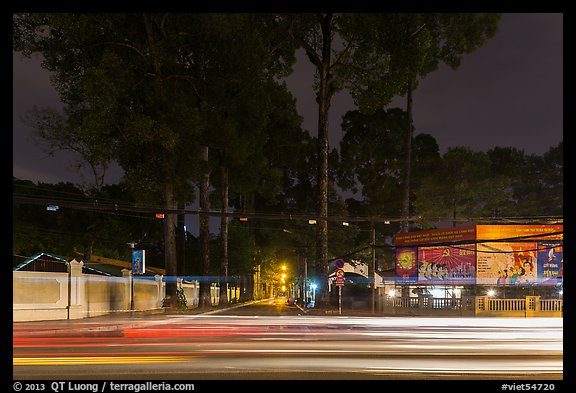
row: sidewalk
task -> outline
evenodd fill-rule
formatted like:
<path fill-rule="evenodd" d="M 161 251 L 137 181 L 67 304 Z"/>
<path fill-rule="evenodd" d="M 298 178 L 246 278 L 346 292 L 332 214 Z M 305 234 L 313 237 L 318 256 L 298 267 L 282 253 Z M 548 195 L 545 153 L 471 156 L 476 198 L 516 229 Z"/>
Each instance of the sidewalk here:
<path fill-rule="evenodd" d="M 38 336 L 47 337 L 59 336 L 64 337 L 85 336 L 89 331 L 91 336 L 108 336 L 118 334 L 125 328 L 136 328 L 166 323 L 170 322 L 169 317 L 203 315 L 210 315 L 242 307 L 265 302 L 269 302 L 274 299 L 262 299 L 224 306 L 213 306 L 209 308 L 200 308 L 196 307 L 183 310 L 168 310 L 162 309 L 143 311 L 121 312 L 81 319 L 13 322 L 13 336 L 22 338 Z M 403 315 L 399 313 L 385 313 L 359 309 L 342 309 L 341 314 L 337 308 L 305 308 L 297 304 L 291 305 L 299 310 L 299 315 L 310 316 L 359 317 L 385 317 L 418 316 L 416 315 Z M 458 318 L 461 315 L 453 315 Z"/>
<path fill-rule="evenodd" d="M 127 312 L 125 311 L 80 319 L 64 320 L 26 321 L 13 322 L 13 337 L 50 336 L 63 336 L 70 337 L 78 335 L 84 335 L 90 331 L 94 336 L 103 335 L 110 335 L 120 331 L 126 328 L 135 328 L 152 325 L 165 322 L 164 317 L 188 315 L 209 315 L 269 300 L 269 299 L 250 301 L 238 304 L 231 304 L 227 306 L 213 306 L 209 308 L 202 308 L 196 307 L 183 310 L 172 310 L 161 309 Z M 154 318 L 154 316 L 163 317 L 162 320 Z"/>

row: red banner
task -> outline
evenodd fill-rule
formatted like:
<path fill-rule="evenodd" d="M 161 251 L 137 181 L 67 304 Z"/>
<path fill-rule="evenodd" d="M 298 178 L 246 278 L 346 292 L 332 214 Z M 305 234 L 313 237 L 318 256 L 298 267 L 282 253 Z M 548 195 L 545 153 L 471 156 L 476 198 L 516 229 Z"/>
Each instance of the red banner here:
<path fill-rule="evenodd" d="M 454 228 L 440 229 L 421 231 L 402 233 L 397 233 L 394 238 L 394 245 L 398 246 L 419 245 L 436 243 L 451 242 L 466 240 L 472 240 L 476 239 L 476 226 L 464 226 Z"/>

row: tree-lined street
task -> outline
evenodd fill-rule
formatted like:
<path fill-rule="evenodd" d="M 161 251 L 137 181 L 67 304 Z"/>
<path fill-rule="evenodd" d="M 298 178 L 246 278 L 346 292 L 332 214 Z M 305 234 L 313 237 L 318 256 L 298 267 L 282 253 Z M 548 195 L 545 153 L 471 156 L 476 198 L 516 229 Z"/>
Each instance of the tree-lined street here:
<path fill-rule="evenodd" d="M 562 318 L 403 318 L 307 315 L 297 308 L 285 305 L 285 299 L 271 299 L 250 305 L 195 315 L 175 315 L 151 314 L 144 317 L 117 316 L 75 321 L 14 323 L 14 342 L 13 377 L 18 380 L 33 379 L 65 380 L 76 379 L 118 380 L 123 379 L 157 380 L 244 379 L 491 379 L 518 380 L 559 380 L 563 374 L 563 345 Z"/>

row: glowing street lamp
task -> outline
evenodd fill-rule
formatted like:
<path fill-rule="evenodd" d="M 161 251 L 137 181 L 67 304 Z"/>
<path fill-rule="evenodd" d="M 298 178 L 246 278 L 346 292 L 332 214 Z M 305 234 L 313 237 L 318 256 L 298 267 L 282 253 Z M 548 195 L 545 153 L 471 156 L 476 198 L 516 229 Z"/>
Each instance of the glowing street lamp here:
<path fill-rule="evenodd" d="M 493 289 L 489 289 L 491 290 L 488 290 L 487 294 L 489 297 L 493 297 L 497 294 L 496 293 Z"/>
<path fill-rule="evenodd" d="M 315 293 L 317 286 L 318 285 L 314 283 L 313 282 L 310 286 L 313 291 L 312 300 L 315 301 Z"/>
<path fill-rule="evenodd" d="M 388 291 L 387 295 L 392 298 L 395 297 L 396 297 L 396 291 L 393 289 L 392 289 Z"/>

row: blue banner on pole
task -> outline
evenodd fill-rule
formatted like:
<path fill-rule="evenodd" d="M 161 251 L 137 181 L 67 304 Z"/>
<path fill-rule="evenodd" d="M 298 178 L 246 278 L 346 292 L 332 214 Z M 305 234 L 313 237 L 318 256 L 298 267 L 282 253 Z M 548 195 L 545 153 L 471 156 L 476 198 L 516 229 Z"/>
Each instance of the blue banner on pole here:
<path fill-rule="evenodd" d="M 133 274 L 144 274 L 145 272 L 145 250 L 133 250 L 132 253 L 132 270 Z"/>

